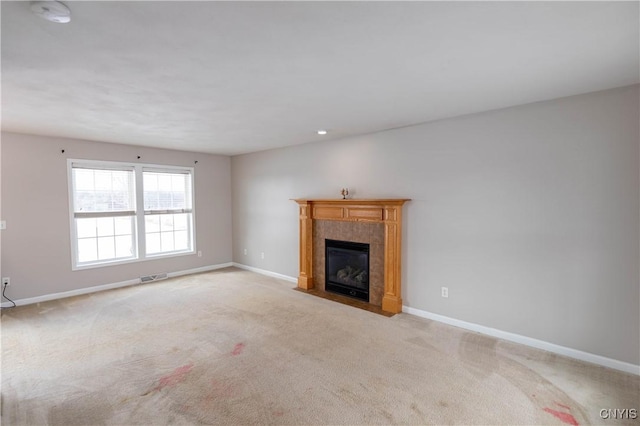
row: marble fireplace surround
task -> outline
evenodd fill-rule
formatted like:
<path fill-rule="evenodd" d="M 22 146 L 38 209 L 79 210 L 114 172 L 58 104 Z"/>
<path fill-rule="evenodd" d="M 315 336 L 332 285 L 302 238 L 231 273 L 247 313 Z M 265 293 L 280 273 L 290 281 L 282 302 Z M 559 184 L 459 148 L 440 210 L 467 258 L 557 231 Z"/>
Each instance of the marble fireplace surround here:
<path fill-rule="evenodd" d="M 324 243 L 325 238 L 370 244 L 370 304 L 381 307 L 384 312 L 397 313 L 402 312 L 401 285 L 401 263 L 402 205 L 410 199 L 317 199 L 296 199 L 300 212 L 300 274 L 298 278 L 298 287 L 307 290 L 317 287 L 324 291 L 324 262 L 325 258 Z"/>

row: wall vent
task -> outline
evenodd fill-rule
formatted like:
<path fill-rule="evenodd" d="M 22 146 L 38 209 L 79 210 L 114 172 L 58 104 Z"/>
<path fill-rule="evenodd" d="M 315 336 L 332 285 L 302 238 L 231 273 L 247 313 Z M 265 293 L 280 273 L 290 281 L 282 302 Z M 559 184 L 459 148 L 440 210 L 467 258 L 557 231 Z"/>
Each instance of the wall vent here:
<path fill-rule="evenodd" d="M 167 273 L 159 273 L 161 274 L 156 274 L 144 276 L 140 277 L 140 281 L 141 283 L 145 283 L 159 280 L 166 279 L 167 277 Z"/>

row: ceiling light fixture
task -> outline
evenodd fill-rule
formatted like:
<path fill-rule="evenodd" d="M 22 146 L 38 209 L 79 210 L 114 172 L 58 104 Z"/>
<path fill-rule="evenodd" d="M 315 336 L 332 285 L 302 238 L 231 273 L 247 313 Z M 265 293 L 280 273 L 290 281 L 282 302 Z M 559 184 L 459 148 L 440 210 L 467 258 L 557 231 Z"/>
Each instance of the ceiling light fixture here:
<path fill-rule="evenodd" d="M 47 1 L 32 1 L 30 7 L 32 12 L 42 18 L 55 23 L 66 23 L 70 22 L 71 12 L 67 6 L 60 2 L 53 0 Z"/>
<path fill-rule="evenodd" d="M 317 133 L 319 135 L 326 135 L 328 133 L 327 130 L 318 130 Z"/>

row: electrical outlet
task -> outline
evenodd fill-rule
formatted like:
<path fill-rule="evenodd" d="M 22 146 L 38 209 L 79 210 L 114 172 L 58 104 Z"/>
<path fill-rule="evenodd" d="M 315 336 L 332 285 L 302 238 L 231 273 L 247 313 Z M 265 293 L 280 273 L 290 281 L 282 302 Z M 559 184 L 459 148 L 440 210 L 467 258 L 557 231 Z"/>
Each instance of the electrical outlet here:
<path fill-rule="evenodd" d="M 246 254 L 247 256 L 247 249 L 245 248 L 243 252 L 245 256 Z"/>
<path fill-rule="evenodd" d="M 265 254 L 263 251 L 261 254 L 261 258 L 264 259 L 265 258 Z"/>
<path fill-rule="evenodd" d="M 444 298 L 448 298 L 448 287 L 441 287 L 441 296 Z"/>
<path fill-rule="evenodd" d="M 202 251 L 198 251 L 197 254 L 198 257 L 202 257 Z"/>
<path fill-rule="evenodd" d="M 5 286 L 10 286 L 10 277 L 3 277 L 2 280 L 2 284 L 3 288 Z"/>

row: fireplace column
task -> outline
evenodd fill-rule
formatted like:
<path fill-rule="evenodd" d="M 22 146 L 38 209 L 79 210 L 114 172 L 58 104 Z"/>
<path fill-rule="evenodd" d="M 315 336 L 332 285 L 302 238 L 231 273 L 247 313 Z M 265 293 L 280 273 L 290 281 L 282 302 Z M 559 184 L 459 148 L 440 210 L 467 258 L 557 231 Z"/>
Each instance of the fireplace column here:
<path fill-rule="evenodd" d="M 394 206 L 384 206 L 385 245 L 384 256 L 384 293 L 382 301 L 382 308 L 384 311 L 396 313 L 402 312 L 401 285 L 401 215 L 402 204 Z"/>
<path fill-rule="evenodd" d="M 299 203 L 300 211 L 300 219 L 299 223 L 300 241 L 299 256 L 300 274 L 298 278 L 298 287 L 307 290 L 314 288 L 313 277 L 313 255 L 312 226 L 312 217 L 310 209 L 311 207 L 309 203 Z"/>

